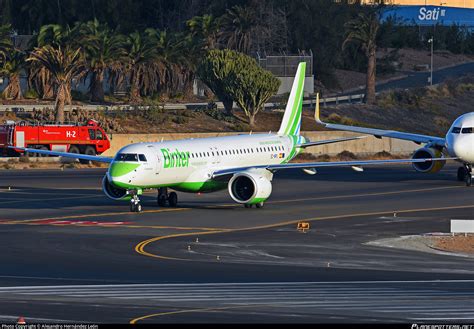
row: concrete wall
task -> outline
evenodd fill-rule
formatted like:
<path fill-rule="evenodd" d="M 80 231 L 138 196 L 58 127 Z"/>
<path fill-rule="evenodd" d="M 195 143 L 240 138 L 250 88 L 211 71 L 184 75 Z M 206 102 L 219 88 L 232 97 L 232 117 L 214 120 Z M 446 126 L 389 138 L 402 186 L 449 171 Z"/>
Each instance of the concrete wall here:
<path fill-rule="evenodd" d="M 308 148 L 307 152 L 316 155 L 320 155 L 324 154 L 333 155 L 337 154 L 345 150 L 350 151 L 355 154 L 363 155 L 372 154 L 383 151 L 393 154 L 408 154 L 421 147 L 412 142 L 398 140 L 386 138 L 378 139 L 372 136 L 359 140 L 351 141 L 312 147 Z M 175 140 L 189 138 L 195 138 L 212 137 L 230 135 L 235 135 L 240 133 L 194 133 L 190 134 L 184 133 L 167 133 L 163 134 L 111 134 L 111 148 L 102 155 L 107 156 L 112 156 L 116 154 L 119 149 L 131 143 L 150 142 L 158 142 L 162 140 Z M 316 141 L 361 135 L 349 132 L 328 132 L 302 132 L 303 136 L 311 141 Z"/>
<path fill-rule="evenodd" d="M 277 93 L 278 95 L 285 94 L 290 92 L 294 81 L 294 77 L 283 77 L 277 76 L 277 77 L 281 82 Z M 304 95 L 314 94 L 314 76 L 307 76 L 305 77 L 304 88 Z"/>

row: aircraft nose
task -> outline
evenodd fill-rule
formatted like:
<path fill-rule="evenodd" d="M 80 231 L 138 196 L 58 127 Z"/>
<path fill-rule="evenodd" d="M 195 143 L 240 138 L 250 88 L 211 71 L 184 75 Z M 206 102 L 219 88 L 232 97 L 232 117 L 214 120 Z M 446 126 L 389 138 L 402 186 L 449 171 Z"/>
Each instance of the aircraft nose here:
<path fill-rule="evenodd" d="M 108 178 L 110 182 L 130 182 L 133 178 L 133 174 L 139 166 L 139 164 L 127 163 L 126 162 L 114 161 L 110 166 L 108 172 L 107 171 Z"/>
<path fill-rule="evenodd" d="M 459 139 L 454 142 L 453 148 L 455 155 L 461 159 L 462 160 L 469 163 L 474 163 L 474 138 L 462 138 L 464 139 Z"/>

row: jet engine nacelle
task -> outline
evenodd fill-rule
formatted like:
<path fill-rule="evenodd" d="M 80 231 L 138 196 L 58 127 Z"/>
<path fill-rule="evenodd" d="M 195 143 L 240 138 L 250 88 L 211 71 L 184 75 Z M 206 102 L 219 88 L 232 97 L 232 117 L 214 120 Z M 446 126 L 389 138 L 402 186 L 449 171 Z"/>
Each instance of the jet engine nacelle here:
<path fill-rule="evenodd" d="M 414 169 L 419 172 L 426 173 L 436 173 L 440 171 L 444 166 L 446 162 L 445 160 L 441 161 L 431 161 L 415 163 L 411 163 Z M 443 157 L 443 153 L 440 150 L 433 148 L 426 147 L 416 150 L 411 159 L 432 158 L 439 158 Z"/>
<path fill-rule="evenodd" d="M 105 175 L 102 181 L 102 187 L 103 191 L 108 198 L 115 200 L 123 200 L 131 197 L 128 193 L 127 195 L 127 190 L 122 188 L 117 187 L 110 183 L 107 177 L 107 175 Z"/>
<path fill-rule="evenodd" d="M 242 204 L 256 204 L 265 201 L 270 195 L 272 191 L 272 185 L 270 179 L 264 175 L 253 172 L 242 172 L 234 175 L 230 180 L 228 184 L 228 191 L 233 200 Z"/>

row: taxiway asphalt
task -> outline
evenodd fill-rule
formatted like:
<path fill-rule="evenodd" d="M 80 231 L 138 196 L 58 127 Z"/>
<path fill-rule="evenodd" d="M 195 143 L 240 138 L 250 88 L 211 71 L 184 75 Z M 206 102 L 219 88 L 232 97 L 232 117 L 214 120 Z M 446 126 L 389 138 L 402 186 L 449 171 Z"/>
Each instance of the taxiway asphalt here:
<path fill-rule="evenodd" d="M 474 219 L 474 190 L 455 180 L 457 166 L 449 165 L 441 173 L 429 175 L 416 173 L 408 166 L 368 167 L 362 174 L 346 169 L 321 169 L 317 175 L 309 176 L 299 171 L 280 172 L 275 175 L 272 195 L 263 209 L 247 209 L 233 203 L 226 191 L 199 195 L 179 193 L 179 208 L 158 208 L 153 192 L 143 195 L 144 212 L 137 214 L 128 212 L 128 204 L 107 199 L 100 189 L 104 169 L 0 171 L 0 311 L 0 322 L 11 322 L 21 315 L 31 322 L 260 322 L 373 322 L 474 321 L 474 258 L 445 255 L 375 246 L 366 243 L 385 238 L 436 232 L 449 232 L 449 219 Z M 297 233 L 296 223 L 302 220 L 310 222 L 309 233 Z"/>

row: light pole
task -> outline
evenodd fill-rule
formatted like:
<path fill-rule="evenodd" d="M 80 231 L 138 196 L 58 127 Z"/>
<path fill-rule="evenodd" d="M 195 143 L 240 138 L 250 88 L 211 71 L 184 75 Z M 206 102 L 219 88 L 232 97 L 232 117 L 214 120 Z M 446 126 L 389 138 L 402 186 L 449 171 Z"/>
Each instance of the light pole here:
<path fill-rule="evenodd" d="M 430 84 L 432 87 L 433 83 L 433 42 L 433 37 L 432 36 L 428 41 L 431 45 L 431 56 L 430 73 Z"/>

